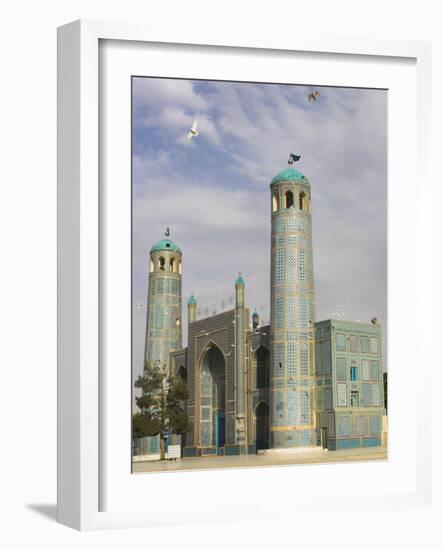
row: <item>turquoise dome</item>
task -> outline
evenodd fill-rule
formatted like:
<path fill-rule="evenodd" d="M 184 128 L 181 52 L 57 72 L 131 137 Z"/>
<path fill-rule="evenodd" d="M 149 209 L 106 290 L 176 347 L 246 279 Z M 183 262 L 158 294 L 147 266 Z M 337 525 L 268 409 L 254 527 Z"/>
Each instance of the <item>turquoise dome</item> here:
<path fill-rule="evenodd" d="M 245 281 L 242 275 L 239 275 L 236 280 L 235 283 L 236 286 L 243 286 L 245 285 Z"/>
<path fill-rule="evenodd" d="M 276 183 L 282 181 L 303 181 L 303 182 L 307 181 L 305 177 L 302 173 L 297 170 L 292 168 L 289 168 L 279 173 L 272 179 L 271 184 Z"/>
<path fill-rule="evenodd" d="M 177 252 L 181 253 L 180 249 L 172 240 L 168 239 L 162 239 L 152 246 L 151 251 L 151 252 L 160 251 L 166 251 L 168 250 Z"/>
<path fill-rule="evenodd" d="M 194 293 L 192 293 L 189 298 L 187 302 L 188 305 L 197 305 L 197 302 L 193 294 Z"/>

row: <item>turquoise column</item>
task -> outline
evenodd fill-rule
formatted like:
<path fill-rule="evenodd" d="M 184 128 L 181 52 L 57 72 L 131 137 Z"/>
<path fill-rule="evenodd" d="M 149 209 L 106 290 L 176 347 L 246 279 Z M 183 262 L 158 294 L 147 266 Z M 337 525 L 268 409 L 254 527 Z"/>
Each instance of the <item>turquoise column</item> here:
<path fill-rule="evenodd" d="M 145 361 L 152 366 L 158 366 L 168 372 L 169 368 L 169 352 L 182 348 L 182 298 L 181 294 L 182 280 L 182 253 L 179 247 L 169 239 L 163 239 L 154 245 L 150 252 L 148 293 L 146 323 L 145 348 Z"/>
<path fill-rule="evenodd" d="M 270 447 L 275 449 L 316 445 L 316 421 L 314 412 L 315 394 L 314 361 L 314 290 L 310 183 L 300 171 L 290 168 L 274 177 L 270 185 L 271 195 L 271 318 L 270 341 Z"/>

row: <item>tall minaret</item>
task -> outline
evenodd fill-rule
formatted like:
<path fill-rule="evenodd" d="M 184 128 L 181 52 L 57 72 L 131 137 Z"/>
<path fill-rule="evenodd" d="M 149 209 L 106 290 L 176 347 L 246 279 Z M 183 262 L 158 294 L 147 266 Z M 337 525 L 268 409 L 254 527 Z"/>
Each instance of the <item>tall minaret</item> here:
<path fill-rule="evenodd" d="M 169 239 L 167 230 L 166 238 L 161 240 L 153 246 L 150 252 L 150 264 L 147 313 L 145 345 L 145 360 L 152 366 L 158 366 L 169 371 L 169 352 L 182 348 L 182 305 L 181 290 L 182 268 L 182 254 L 180 249 L 173 241 Z"/>
<path fill-rule="evenodd" d="M 314 389 L 314 290 L 312 246 L 311 199 L 310 182 L 298 171 L 290 167 L 276 175 L 271 182 L 271 302 L 270 375 L 270 448 L 304 447 L 316 445 L 316 429 Z"/>
<path fill-rule="evenodd" d="M 235 394 L 236 404 L 236 425 L 235 429 L 236 435 L 236 443 L 239 448 L 239 454 L 245 453 L 246 435 L 245 404 L 245 374 L 246 332 L 245 287 L 245 282 L 243 277 L 240 273 L 235 282 L 235 356 L 235 386 L 236 390 Z"/>

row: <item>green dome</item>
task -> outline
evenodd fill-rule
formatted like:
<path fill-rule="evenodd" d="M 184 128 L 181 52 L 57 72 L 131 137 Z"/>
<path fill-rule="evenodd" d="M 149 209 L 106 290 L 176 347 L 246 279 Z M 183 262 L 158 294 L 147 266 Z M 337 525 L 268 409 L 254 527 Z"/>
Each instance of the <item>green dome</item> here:
<path fill-rule="evenodd" d="M 236 280 L 235 283 L 236 286 L 245 286 L 245 281 L 242 275 L 239 275 Z"/>
<path fill-rule="evenodd" d="M 166 251 L 168 250 L 177 252 L 181 253 L 180 249 L 172 240 L 168 239 L 163 239 L 159 241 L 151 248 L 151 252 L 160 251 Z"/>
<path fill-rule="evenodd" d="M 297 170 L 292 168 L 289 168 L 279 173 L 272 179 L 271 184 L 276 183 L 282 181 L 301 181 L 306 182 L 307 180 L 303 174 Z"/>
<path fill-rule="evenodd" d="M 188 305 L 197 305 L 197 302 L 193 294 L 194 293 L 192 293 L 189 298 L 187 302 Z"/>

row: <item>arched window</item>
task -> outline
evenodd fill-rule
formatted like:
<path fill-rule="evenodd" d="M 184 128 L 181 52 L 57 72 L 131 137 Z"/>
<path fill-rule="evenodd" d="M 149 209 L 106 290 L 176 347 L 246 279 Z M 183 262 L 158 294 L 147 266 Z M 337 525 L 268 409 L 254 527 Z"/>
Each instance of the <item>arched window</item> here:
<path fill-rule="evenodd" d="M 272 211 L 274 212 L 278 210 L 279 208 L 279 199 L 278 192 L 276 192 L 273 194 L 272 205 Z"/>
<path fill-rule="evenodd" d="M 290 190 L 288 190 L 285 194 L 285 206 L 287 209 L 293 207 L 294 205 L 294 199 L 293 192 Z"/>
<path fill-rule="evenodd" d="M 150 259 L 150 272 L 153 272 L 154 270 L 154 263 L 152 259 Z"/>
<path fill-rule="evenodd" d="M 301 210 L 306 210 L 306 196 L 304 192 L 302 191 L 299 196 L 299 206 Z"/>
<path fill-rule="evenodd" d="M 161 271 L 165 271 L 166 262 L 164 257 L 160 257 L 159 260 L 159 270 Z"/>
<path fill-rule="evenodd" d="M 174 257 L 173 256 L 170 260 L 170 270 L 171 272 L 175 272 L 176 270 L 176 262 Z"/>

